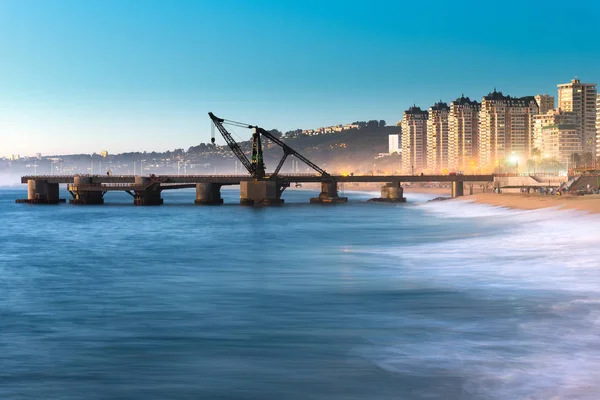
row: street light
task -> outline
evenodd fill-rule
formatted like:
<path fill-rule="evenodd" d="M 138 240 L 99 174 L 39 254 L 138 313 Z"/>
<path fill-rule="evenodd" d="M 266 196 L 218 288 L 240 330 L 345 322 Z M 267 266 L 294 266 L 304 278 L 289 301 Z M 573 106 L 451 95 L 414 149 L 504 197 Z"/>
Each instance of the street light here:
<path fill-rule="evenodd" d="M 509 158 L 509 161 L 515 163 L 516 167 L 515 172 L 518 176 L 518 163 L 519 159 L 517 155 L 513 153 Z"/>

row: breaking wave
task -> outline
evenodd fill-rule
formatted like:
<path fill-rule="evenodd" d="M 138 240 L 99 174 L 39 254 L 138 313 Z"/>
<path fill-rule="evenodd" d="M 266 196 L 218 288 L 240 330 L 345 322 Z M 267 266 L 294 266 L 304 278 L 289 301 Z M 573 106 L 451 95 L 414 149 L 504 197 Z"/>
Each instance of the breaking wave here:
<path fill-rule="evenodd" d="M 423 341 L 412 341 L 398 337 L 370 338 L 370 344 L 357 349 L 358 353 L 390 372 L 420 376 L 441 375 L 461 380 L 462 393 L 447 398 L 516 399 L 600 399 L 600 262 L 600 217 L 571 210 L 544 209 L 532 211 L 512 210 L 464 201 L 422 203 L 417 208 L 426 215 L 434 216 L 457 226 L 477 223 L 476 233 L 434 243 L 402 245 L 392 249 L 379 249 L 378 253 L 393 260 L 404 283 L 409 282 L 415 287 L 423 287 L 440 297 L 436 300 L 411 304 L 414 308 L 409 318 L 396 321 L 404 330 L 417 332 Z M 425 391 L 419 395 L 434 395 Z"/>

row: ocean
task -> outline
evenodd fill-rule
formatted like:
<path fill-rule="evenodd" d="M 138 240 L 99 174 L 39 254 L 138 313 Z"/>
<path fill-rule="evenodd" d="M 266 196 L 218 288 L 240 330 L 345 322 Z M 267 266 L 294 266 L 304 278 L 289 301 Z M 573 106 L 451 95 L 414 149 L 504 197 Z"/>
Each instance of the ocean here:
<path fill-rule="evenodd" d="M 553 399 L 600 399 L 600 260 L 598 216 L 559 210 L 516 211 L 459 201 L 426 202 L 433 196 L 408 194 L 408 204 L 367 204 L 370 193 L 346 193 L 351 202 L 340 205 L 310 205 L 307 200 L 316 193 L 300 190 L 286 190 L 284 207 L 239 207 L 239 191 L 223 190 L 224 206 L 194 206 L 194 191 L 164 192 L 164 206 L 135 208 L 129 195 L 109 193 L 103 206 L 50 206 L 15 204 L 14 199 L 26 197 L 26 187 L 0 189 L 0 399 Z"/>

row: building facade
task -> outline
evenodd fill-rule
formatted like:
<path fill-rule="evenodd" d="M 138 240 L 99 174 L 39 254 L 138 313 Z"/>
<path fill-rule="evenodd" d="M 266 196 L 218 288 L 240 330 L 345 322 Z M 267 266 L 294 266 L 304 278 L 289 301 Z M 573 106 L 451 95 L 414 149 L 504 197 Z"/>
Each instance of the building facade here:
<path fill-rule="evenodd" d="M 479 121 L 480 103 L 471 100 L 463 95 L 451 103 L 449 108 L 448 127 L 448 169 L 451 171 L 471 171 L 471 166 L 476 167 L 479 162 L 478 158 L 479 136 Z"/>
<path fill-rule="evenodd" d="M 543 151 L 543 129 L 548 126 L 554 124 L 555 115 L 555 111 L 553 110 L 542 114 L 542 112 L 534 117 L 534 126 L 533 139 L 532 150 L 535 149 L 541 154 Z"/>
<path fill-rule="evenodd" d="M 548 111 L 553 110 L 554 110 L 555 106 L 555 100 L 554 96 L 550 96 L 550 95 L 545 94 L 543 95 L 536 95 L 535 98 L 537 104 L 539 109 L 539 114 L 544 114 L 548 113 Z"/>
<path fill-rule="evenodd" d="M 570 83 L 558 85 L 558 108 L 564 111 L 577 113 L 578 121 L 578 129 L 583 141 L 583 153 L 591 153 L 591 156 L 595 158 L 597 153 L 597 142 L 596 138 L 597 134 L 596 125 L 597 89 L 596 84 L 589 84 L 583 83 L 578 79 L 573 79 Z"/>
<path fill-rule="evenodd" d="M 536 116 L 534 129 L 535 135 L 535 147 L 539 149 L 542 158 L 549 158 L 558 160 L 565 165 L 569 165 L 573 158 L 573 154 L 577 154 L 581 155 L 583 147 L 583 142 L 578 127 L 579 117 L 573 112 L 566 112 L 560 109 L 548 111 L 546 114 Z"/>
<path fill-rule="evenodd" d="M 427 170 L 431 173 L 441 173 L 448 168 L 448 118 L 450 109 L 446 103 L 440 101 L 429 108 L 427 123 Z"/>
<path fill-rule="evenodd" d="M 504 95 L 495 90 L 482 98 L 479 125 L 479 166 L 488 172 L 503 164 L 506 158 L 510 156 L 523 160 L 529 159 L 533 142 L 533 136 L 534 116 L 538 114 L 539 109 L 534 97 L 530 96 L 519 98 Z"/>
<path fill-rule="evenodd" d="M 600 94 L 597 94 L 596 113 L 596 132 L 597 130 L 596 137 L 596 158 L 600 157 Z"/>
<path fill-rule="evenodd" d="M 389 137 L 389 153 L 390 155 L 396 153 L 400 154 L 401 153 L 400 144 L 400 134 L 390 134 Z"/>
<path fill-rule="evenodd" d="M 401 123 L 402 172 L 408 174 L 415 174 L 422 173 L 427 167 L 427 125 L 428 113 L 416 106 L 414 106 L 405 111 Z"/>

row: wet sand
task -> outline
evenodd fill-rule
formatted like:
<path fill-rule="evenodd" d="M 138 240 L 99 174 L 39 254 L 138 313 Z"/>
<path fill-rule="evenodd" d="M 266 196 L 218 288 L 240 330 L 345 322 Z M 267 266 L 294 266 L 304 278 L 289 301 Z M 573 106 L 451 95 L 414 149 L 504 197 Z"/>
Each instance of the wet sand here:
<path fill-rule="evenodd" d="M 590 213 L 600 213 L 600 195 L 593 195 L 575 196 L 567 195 L 563 196 L 551 195 L 544 196 L 535 194 L 528 195 L 520 194 L 511 194 L 480 193 L 469 196 L 468 195 L 461 198 L 479 203 L 515 209 L 531 210 L 554 207 L 561 209 L 575 209 Z"/>

